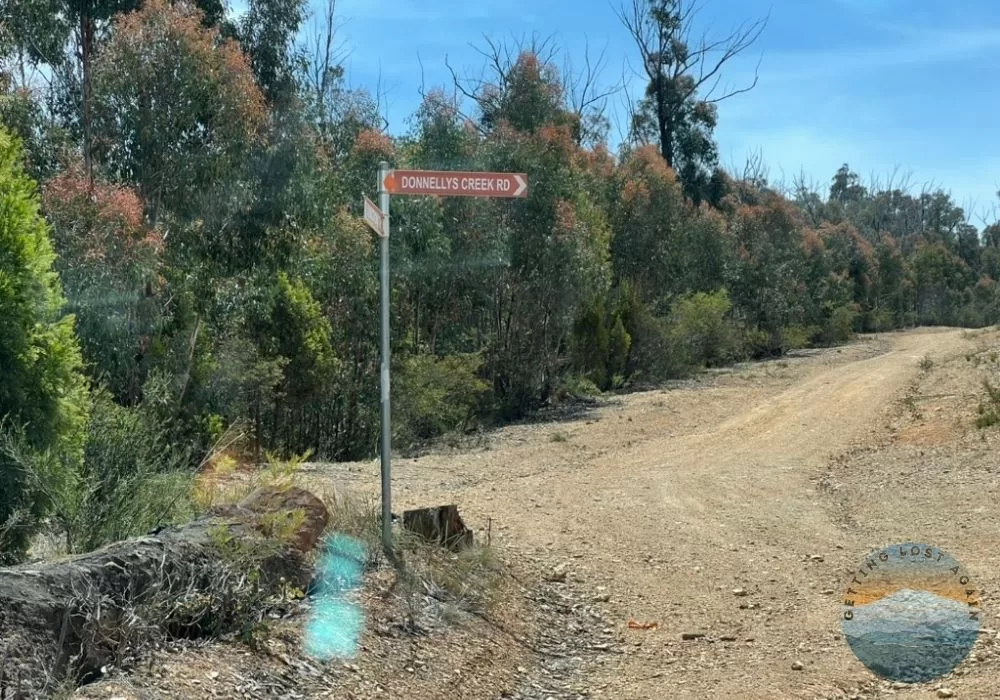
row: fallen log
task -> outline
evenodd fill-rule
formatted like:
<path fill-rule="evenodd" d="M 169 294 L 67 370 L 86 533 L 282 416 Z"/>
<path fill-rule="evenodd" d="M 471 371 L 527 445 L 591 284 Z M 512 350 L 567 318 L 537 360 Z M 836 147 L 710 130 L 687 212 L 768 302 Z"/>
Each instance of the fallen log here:
<path fill-rule="evenodd" d="M 140 649 L 159 635 L 199 636 L 237 630 L 262 614 L 263 602 L 288 585 L 306 590 L 312 574 L 308 554 L 321 536 L 329 518 L 325 505 L 314 495 L 298 488 L 258 490 L 236 505 L 215 510 L 188 524 L 163 529 L 155 535 L 111 544 L 93 552 L 60 560 L 0 569 L 0 700 L 46 697 L 68 682 L 82 683 L 99 675 L 102 667 Z"/>

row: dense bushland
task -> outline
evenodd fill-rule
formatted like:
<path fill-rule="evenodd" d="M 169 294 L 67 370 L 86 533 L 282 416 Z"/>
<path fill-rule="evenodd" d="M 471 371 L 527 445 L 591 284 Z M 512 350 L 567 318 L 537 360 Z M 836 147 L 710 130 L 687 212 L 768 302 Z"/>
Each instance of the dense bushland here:
<path fill-rule="evenodd" d="M 403 447 L 485 422 L 520 418 L 563 397 L 687 376 L 698 369 L 917 324 L 989 325 L 1000 321 L 1000 223 L 978 231 L 945 192 L 863 184 L 846 164 L 823 190 L 772 187 L 758 171 L 736 175 L 719 168 L 714 141 L 715 105 L 700 94 L 678 55 L 659 54 L 629 133 L 613 153 L 599 103 L 578 97 L 576 76 L 560 74 L 551 52 L 535 47 L 496 52 L 486 81 L 458 91 L 429 90 L 405 133 L 387 134 L 372 95 L 347 88 L 327 42 L 333 21 L 305 38 L 303 0 L 253 0 L 239 21 L 228 19 L 218 2 L 55 2 L 58 14 L 0 0 L 14 21 L 0 33 L 0 548 L 10 560 L 23 555 L 30 536 L 46 521 L 70 549 L 88 548 L 187 515 L 197 506 L 190 477 L 228 436 L 246 435 L 248 454 L 292 455 L 310 450 L 324 461 L 369 458 L 378 451 L 378 260 L 373 236 L 359 220 L 362 194 L 373 197 L 377 163 L 418 168 L 505 170 L 529 173 L 530 195 L 525 201 L 398 198 L 393 203 L 392 319 L 396 445 Z M 660 0 L 637 4 L 647 20 L 678 36 L 676 3 Z"/>

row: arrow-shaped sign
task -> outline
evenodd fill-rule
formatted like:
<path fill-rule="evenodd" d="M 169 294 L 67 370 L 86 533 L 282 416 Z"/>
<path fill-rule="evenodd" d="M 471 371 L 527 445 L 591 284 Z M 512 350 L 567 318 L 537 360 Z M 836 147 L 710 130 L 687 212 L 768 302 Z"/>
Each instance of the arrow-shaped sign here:
<path fill-rule="evenodd" d="M 461 171 L 390 170 L 382 183 L 390 194 L 401 195 L 457 196 L 503 198 L 522 198 L 527 196 L 527 175 L 522 173 L 505 173 Z"/>
<path fill-rule="evenodd" d="M 378 236 L 383 237 L 387 236 L 386 229 L 385 214 L 372 202 L 366 197 L 364 197 L 364 220 L 373 230 Z"/>

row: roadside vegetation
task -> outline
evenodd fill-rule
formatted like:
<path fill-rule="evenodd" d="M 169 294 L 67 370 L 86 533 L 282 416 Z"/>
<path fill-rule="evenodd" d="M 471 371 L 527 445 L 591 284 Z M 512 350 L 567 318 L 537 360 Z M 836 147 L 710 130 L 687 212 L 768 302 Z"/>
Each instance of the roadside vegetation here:
<path fill-rule="evenodd" d="M 530 195 L 525 201 L 399 198 L 393 203 L 392 327 L 396 445 L 404 450 L 440 436 L 528 416 L 551 403 L 688 376 L 702 368 L 848 341 L 853 334 L 923 325 L 981 326 L 1000 322 L 1000 223 L 977 229 L 945 191 L 912 191 L 903 181 L 863 182 L 846 164 L 824 185 L 772 183 L 758 158 L 736 173 L 722 169 L 713 137 L 717 99 L 694 82 L 700 67 L 686 63 L 676 2 L 638 2 L 623 15 L 641 51 L 652 36 L 672 36 L 674 49 L 645 62 L 650 84 L 614 153 L 600 75 L 560 70 L 558 48 L 545 42 L 487 46 L 487 79 L 428 89 L 407 128 L 387 134 L 376 95 L 347 87 L 336 53 L 334 5 L 310 24 L 302 0 L 256 2 L 236 21 L 217 3 L 132 2 L 55 3 L 59 13 L 33 12 L 31 4 L 0 2 L 12 19 L 0 36 L 0 563 L 22 561 L 40 537 L 60 551 L 82 551 L 192 517 L 212 502 L 205 480 L 224 471 L 310 452 L 317 461 L 371 458 L 377 451 L 379 419 L 378 276 L 374 240 L 360 220 L 362 195 L 372 196 L 378 161 L 398 167 L 526 172 Z M 452 590 L 464 575 L 425 575 L 432 590 Z M 728 38 L 736 53 L 754 43 L 760 24 Z M 981 420 L 997 415 L 992 390 Z M 462 563 L 485 573 L 485 562 Z"/>

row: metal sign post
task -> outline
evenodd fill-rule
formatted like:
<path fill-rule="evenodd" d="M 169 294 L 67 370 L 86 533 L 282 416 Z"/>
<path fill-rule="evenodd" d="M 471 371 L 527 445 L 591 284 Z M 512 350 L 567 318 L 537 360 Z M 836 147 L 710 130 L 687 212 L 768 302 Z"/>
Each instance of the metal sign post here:
<path fill-rule="evenodd" d="M 382 234 L 380 238 L 381 343 L 381 450 L 382 530 L 382 541 L 385 551 L 391 556 L 393 551 L 391 509 L 391 466 L 390 462 L 391 446 L 390 373 L 390 292 L 389 243 L 390 221 L 389 215 L 390 195 L 383 183 L 389 171 L 387 161 L 380 162 L 378 178 L 379 204 L 382 216 Z"/>
<path fill-rule="evenodd" d="M 380 238 L 381 346 L 381 369 L 380 380 L 381 402 L 381 441 L 382 543 L 387 555 L 393 557 L 391 491 L 390 329 L 390 271 L 389 266 L 390 194 L 418 196 L 454 196 L 500 198 L 527 198 L 527 175 L 522 173 L 505 173 L 450 171 L 390 170 L 387 162 L 383 161 L 379 165 L 377 189 L 379 196 L 379 206 L 364 197 L 364 220 Z"/>

